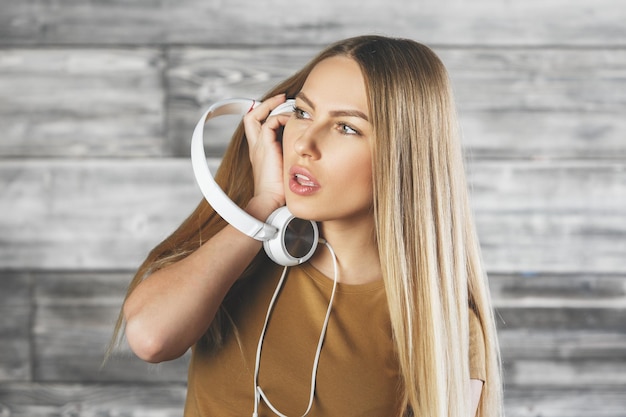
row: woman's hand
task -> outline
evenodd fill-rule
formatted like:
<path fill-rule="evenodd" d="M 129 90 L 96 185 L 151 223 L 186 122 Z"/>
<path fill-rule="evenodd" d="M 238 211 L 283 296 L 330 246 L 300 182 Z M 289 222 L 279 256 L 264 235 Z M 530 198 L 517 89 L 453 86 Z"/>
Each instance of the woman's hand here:
<path fill-rule="evenodd" d="M 255 188 L 253 197 L 255 210 L 260 216 L 266 216 L 279 207 L 285 205 L 285 196 L 283 178 L 283 168 L 282 145 L 277 139 L 277 132 L 290 118 L 290 114 L 269 115 L 272 110 L 285 101 L 285 95 L 281 94 L 268 99 L 243 117 L 243 121 L 249 148 L 249 155 L 253 170 Z"/>

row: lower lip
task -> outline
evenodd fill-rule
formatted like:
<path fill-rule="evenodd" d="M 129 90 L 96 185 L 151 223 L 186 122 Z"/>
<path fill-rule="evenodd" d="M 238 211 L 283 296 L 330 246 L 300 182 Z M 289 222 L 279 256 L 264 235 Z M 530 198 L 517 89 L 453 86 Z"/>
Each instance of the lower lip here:
<path fill-rule="evenodd" d="M 303 196 L 307 196 L 313 194 L 319 190 L 319 186 L 309 186 L 303 185 L 297 182 L 295 178 L 291 178 L 289 182 L 289 188 L 292 193 Z"/>

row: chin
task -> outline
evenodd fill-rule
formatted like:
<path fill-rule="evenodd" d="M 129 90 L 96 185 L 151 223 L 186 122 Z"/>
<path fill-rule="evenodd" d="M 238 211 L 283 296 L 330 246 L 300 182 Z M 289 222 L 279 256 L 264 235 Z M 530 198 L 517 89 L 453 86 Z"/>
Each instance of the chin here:
<path fill-rule="evenodd" d="M 296 217 L 304 220 L 321 221 L 317 218 L 316 214 L 320 214 L 311 206 L 311 204 L 290 202 L 288 201 L 286 205 L 291 213 Z"/>

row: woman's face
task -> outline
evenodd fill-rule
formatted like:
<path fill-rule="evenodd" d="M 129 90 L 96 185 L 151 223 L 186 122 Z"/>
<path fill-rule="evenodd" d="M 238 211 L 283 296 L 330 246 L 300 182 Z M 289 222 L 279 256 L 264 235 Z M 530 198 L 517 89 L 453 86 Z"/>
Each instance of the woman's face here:
<path fill-rule="evenodd" d="M 285 126 L 283 135 L 284 181 L 287 205 L 292 213 L 298 217 L 319 221 L 344 221 L 353 222 L 372 217 L 371 209 L 373 200 L 371 156 L 372 126 L 369 121 L 369 114 L 364 79 L 358 65 L 354 60 L 344 57 L 331 57 L 317 64 L 296 97 L 295 113 Z"/>

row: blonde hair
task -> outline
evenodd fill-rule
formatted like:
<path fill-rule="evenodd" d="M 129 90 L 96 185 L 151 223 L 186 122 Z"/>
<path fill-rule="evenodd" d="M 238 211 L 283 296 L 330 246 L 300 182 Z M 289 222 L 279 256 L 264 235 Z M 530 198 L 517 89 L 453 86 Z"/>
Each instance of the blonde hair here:
<path fill-rule="evenodd" d="M 501 415 L 501 384 L 499 350 L 493 313 L 470 206 L 453 99 L 447 73 L 443 64 L 429 48 L 414 41 L 376 36 L 362 36 L 337 42 L 323 51 L 300 71 L 267 93 L 266 98 L 279 93 L 296 96 L 315 64 L 329 57 L 344 56 L 354 59 L 359 65 L 366 83 L 371 121 L 375 132 L 373 144 L 374 210 L 377 238 L 395 345 L 400 369 L 402 396 L 399 415 L 465 417 L 469 416 L 469 308 L 473 309 L 481 324 L 486 350 L 486 378 L 477 415 L 481 417 Z M 138 270 L 128 289 L 127 297 L 140 281 L 150 273 L 183 258 L 224 227 L 225 223 L 203 200 L 174 233 L 153 249 Z M 236 204 L 244 207 L 253 194 L 252 174 L 243 129 L 241 125 L 234 135 L 216 175 L 216 180 Z M 203 340 L 212 347 L 219 347 L 226 332 L 232 330 L 225 310 L 220 310 Z M 260 265 L 270 262 L 261 252 L 247 269 L 242 278 L 253 275 Z M 113 343 L 117 341 L 123 320 L 121 313 L 114 332 Z M 241 278 L 229 293 L 234 294 L 246 281 Z"/>
<path fill-rule="evenodd" d="M 430 48 L 409 40 L 373 38 L 351 55 L 359 63 L 367 85 L 371 117 L 375 132 L 373 159 L 374 201 L 377 237 L 397 353 L 403 379 L 403 405 L 419 416 L 469 416 L 469 399 L 467 387 L 469 379 L 469 306 L 477 313 L 485 337 L 487 378 L 479 408 L 478 416 L 494 416 L 500 413 L 501 396 L 500 359 L 492 308 L 471 212 L 451 87 L 444 65 Z"/>

